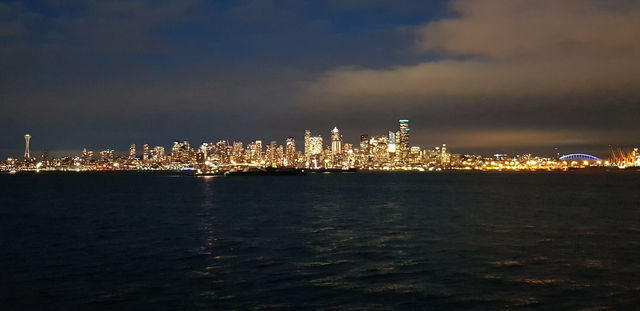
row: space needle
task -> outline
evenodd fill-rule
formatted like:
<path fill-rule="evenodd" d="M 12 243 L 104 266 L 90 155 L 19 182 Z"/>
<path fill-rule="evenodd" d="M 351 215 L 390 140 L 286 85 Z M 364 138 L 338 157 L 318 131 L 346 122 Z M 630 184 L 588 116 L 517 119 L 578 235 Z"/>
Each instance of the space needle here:
<path fill-rule="evenodd" d="M 30 159 L 30 151 L 29 147 L 31 136 L 30 134 L 27 134 L 24 136 L 25 140 L 25 151 L 24 155 L 25 159 Z"/>

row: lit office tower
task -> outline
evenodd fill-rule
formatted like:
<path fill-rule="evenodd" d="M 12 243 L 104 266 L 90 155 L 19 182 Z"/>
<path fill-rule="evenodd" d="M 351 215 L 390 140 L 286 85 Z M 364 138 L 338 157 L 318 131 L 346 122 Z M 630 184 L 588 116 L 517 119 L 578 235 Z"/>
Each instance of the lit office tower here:
<path fill-rule="evenodd" d="M 164 161 L 165 155 L 165 150 L 163 146 L 155 146 L 154 148 L 154 152 L 153 159 L 156 161 Z"/>
<path fill-rule="evenodd" d="M 313 136 L 309 138 L 309 155 L 316 155 L 322 153 L 323 149 L 323 140 L 321 136 Z"/>
<path fill-rule="evenodd" d="M 25 150 L 24 157 L 27 159 L 31 158 L 30 157 L 30 142 L 31 136 L 30 134 L 26 134 L 25 136 L 24 134 L 25 144 Z"/>
<path fill-rule="evenodd" d="M 83 162 L 86 164 L 90 163 L 92 160 L 93 155 L 93 151 L 89 151 L 85 148 L 83 149 L 82 158 Z"/>
<path fill-rule="evenodd" d="M 391 153 L 395 153 L 396 151 L 396 133 L 392 131 L 389 131 L 388 134 L 388 152 Z"/>
<path fill-rule="evenodd" d="M 331 147 L 332 155 L 338 155 L 342 154 L 342 137 L 337 127 L 333 127 L 335 128 L 331 131 L 331 138 L 332 142 L 331 143 Z"/>
<path fill-rule="evenodd" d="M 262 160 L 262 153 L 263 151 L 262 142 L 261 140 L 257 140 L 255 141 L 255 145 L 257 160 L 260 161 Z"/>
<path fill-rule="evenodd" d="M 290 166 L 294 166 L 295 162 L 296 151 L 295 146 L 295 141 L 293 137 L 287 137 L 286 140 L 285 155 L 285 159 L 286 161 L 285 165 Z"/>
<path fill-rule="evenodd" d="M 446 165 L 450 163 L 450 155 L 447 151 L 447 149 L 446 144 L 443 144 L 441 150 L 441 163 L 442 165 Z"/>
<path fill-rule="evenodd" d="M 410 149 L 409 142 L 409 135 L 410 131 L 409 124 L 409 120 L 399 120 L 399 132 L 396 138 L 397 149 L 399 149 L 399 159 L 402 161 L 407 161 Z"/>
<path fill-rule="evenodd" d="M 310 130 L 305 130 L 304 143 L 304 153 L 307 157 L 311 155 L 311 152 L 310 147 L 311 149 L 310 142 L 311 134 Z"/>
<path fill-rule="evenodd" d="M 268 151 L 267 158 L 268 158 L 270 163 L 275 163 L 276 161 L 277 143 L 276 141 L 271 141 L 269 145 L 267 147 L 267 153 Z"/>
<path fill-rule="evenodd" d="M 256 163 L 257 163 L 261 161 L 262 149 L 262 142 L 259 140 L 257 140 L 253 142 L 248 146 L 249 150 L 249 155 L 251 162 Z"/>
<path fill-rule="evenodd" d="M 282 166 L 284 162 L 285 155 L 284 151 L 284 147 L 282 145 L 278 145 L 276 149 L 275 156 L 275 162 L 277 166 Z"/>
<path fill-rule="evenodd" d="M 234 141 L 233 144 L 232 150 L 232 154 L 236 159 L 240 157 L 241 157 L 243 150 L 243 143 Z"/>
<path fill-rule="evenodd" d="M 135 144 L 131 144 L 130 146 L 129 155 L 129 160 L 133 160 L 136 156 L 136 146 Z"/>
<path fill-rule="evenodd" d="M 368 134 L 363 134 L 361 135 L 360 136 L 360 147 L 359 145 L 360 150 L 363 154 L 368 155 L 369 153 L 369 139 L 370 139 Z"/>
<path fill-rule="evenodd" d="M 143 147 L 143 159 L 142 157 L 143 162 L 147 162 L 150 158 L 150 151 L 149 146 L 148 144 L 144 144 Z"/>

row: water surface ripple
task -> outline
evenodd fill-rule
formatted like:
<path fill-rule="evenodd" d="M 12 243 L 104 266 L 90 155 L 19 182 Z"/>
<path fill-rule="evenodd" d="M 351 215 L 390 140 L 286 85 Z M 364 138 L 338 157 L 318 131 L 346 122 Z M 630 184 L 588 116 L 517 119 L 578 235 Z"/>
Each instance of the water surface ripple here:
<path fill-rule="evenodd" d="M 434 174 L 389 173 L 316 174 L 300 177 L 247 177 L 199 178 L 163 173 L 0 174 L 0 304 L 3 310 L 184 310 L 311 309 L 334 310 L 495 309 L 579 309 L 634 308 L 640 301 L 640 172 L 476 173 L 442 173 Z"/>

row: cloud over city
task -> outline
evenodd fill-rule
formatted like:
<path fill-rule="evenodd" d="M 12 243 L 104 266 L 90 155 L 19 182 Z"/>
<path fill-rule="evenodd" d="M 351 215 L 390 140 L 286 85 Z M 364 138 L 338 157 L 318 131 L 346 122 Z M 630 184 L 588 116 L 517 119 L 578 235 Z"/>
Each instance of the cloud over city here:
<path fill-rule="evenodd" d="M 621 133 L 633 124 L 629 118 L 610 116 L 604 123 L 593 119 L 606 116 L 608 107 L 617 110 L 619 104 L 629 105 L 631 112 L 638 115 L 637 103 L 640 98 L 640 41 L 640 5 L 636 2 L 614 2 L 583 0 L 557 1 L 489 1 L 468 0 L 451 2 L 449 16 L 415 27 L 415 52 L 425 55 L 426 60 L 414 64 L 391 66 L 386 68 L 342 67 L 328 72 L 309 87 L 309 96 L 343 107 L 353 107 L 358 110 L 376 109 L 382 105 L 406 106 L 406 110 L 451 117 L 448 122 L 455 122 L 456 110 L 462 115 L 471 113 L 479 115 L 476 120 L 468 120 L 467 126 L 493 127 L 496 123 L 506 130 L 520 131 L 541 124 L 541 133 L 557 127 L 567 134 L 564 126 L 570 125 L 578 132 L 585 130 L 580 126 L 606 128 L 606 123 L 616 123 Z M 562 119 L 553 125 L 544 120 L 549 119 Z M 515 144 L 520 139 L 518 135 L 511 135 Z"/>

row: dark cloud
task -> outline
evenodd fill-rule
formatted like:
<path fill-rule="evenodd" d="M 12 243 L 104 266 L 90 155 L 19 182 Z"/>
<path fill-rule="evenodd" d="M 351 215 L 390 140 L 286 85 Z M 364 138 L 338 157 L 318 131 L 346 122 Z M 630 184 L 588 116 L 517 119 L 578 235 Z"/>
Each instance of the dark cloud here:
<path fill-rule="evenodd" d="M 458 129 L 442 136 L 461 146 L 477 147 L 477 143 L 493 146 L 499 141 L 504 145 L 516 146 L 529 141 L 534 149 L 539 144 L 555 145 L 576 142 L 607 144 L 601 135 L 593 135 L 592 131 L 605 131 L 611 135 L 607 140 L 617 143 L 634 140 L 639 132 L 634 120 L 639 114 L 640 92 L 637 87 L 640 82 L 640 61 L 637 57 L 640 49 L 637 38 L 640 33 L 640 6 L 631 2 L 622 2 L 618 5 L 597 1 L 479 1 L 453 1 L 451 8 L 454 16 L 431 22 L 417 28 L 416 48 L 425 53 L 437 53 L 441 55 L 438 59 L 413 64 L 377 69 L 357 67 L 337 68 L 327 73 L 309 88 L 309 98 L 319 98 L 335 107 L 342 107 L 346 112 L 376 110 L 387 106 L 420 117 L 435 129 L 451 128 L 468 129 L 470 135 L 463 135 Z M 476 135 L 477 131 L 491 133 L 500 129 L 500 135 Z M 474 137 L 472 145 L 466 137 Z"/>

